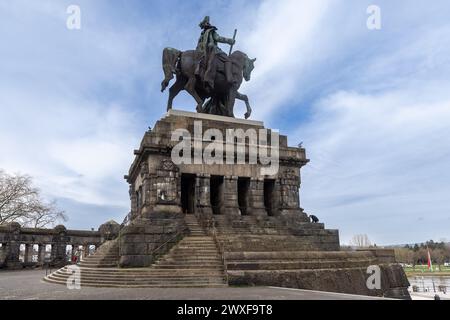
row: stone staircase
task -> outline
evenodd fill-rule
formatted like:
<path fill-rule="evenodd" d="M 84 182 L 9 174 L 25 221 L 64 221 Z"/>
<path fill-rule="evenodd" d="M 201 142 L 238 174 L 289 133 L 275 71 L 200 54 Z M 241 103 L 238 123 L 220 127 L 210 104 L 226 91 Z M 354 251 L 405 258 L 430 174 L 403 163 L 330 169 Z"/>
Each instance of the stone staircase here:
<path fill-rule="evenodd" d="M 86 257 L 79 263 L 79 267 L 100 268 L 110 268 L 118 266 L 119 258 L 119 247 L 117 239 L 108 241 L 102 244 L 94 254 Z"/>
<path fill-rule="evenodd" d="M 96 253 L 80 263 L 81 281 L 81 286 L 100 287 L 221 287 L 227 286 L 222 260 L 213 238 L 205 234 L 194 215 L 186 215 L 186 223 L 189 229 L 189 235 L 186 236 L 165 255 L 160 258 L 155 264 L 148 268 L 141 268 L 129 269 L 117 268 L 118 254 L 118 244 L 116 240 L 110 241 L 101 246 Z M 51 283 L 66 284 L 68 278 L 72 273 L 65 267 L 47 276 L 44 280 Z"/>

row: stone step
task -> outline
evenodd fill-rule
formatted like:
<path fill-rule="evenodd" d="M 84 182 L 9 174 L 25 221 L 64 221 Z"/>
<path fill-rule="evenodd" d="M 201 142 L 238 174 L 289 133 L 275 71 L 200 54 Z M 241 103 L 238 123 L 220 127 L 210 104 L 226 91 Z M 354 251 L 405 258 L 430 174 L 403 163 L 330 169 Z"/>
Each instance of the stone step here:
<path fill-rule="evenodd" d="M 214 266 L 212 265 L 206 265 L 192 264 L 188 265 L 184 264 L 156 264 L 151 267 L 162 269 L 166 268 L 169 269 L 181 269 L 179 268 L 188 269 L 196 269 L 203 268 L 213 270 L 222 270 L 223 268 L 222 264 Z"/>
<path fill-rule="evenodd" d="M 348 259 L 353 260 L 366 259 L 373 259 L 373 255 L 365 251 L 359 251 L 353 252 L 349 251 L 282 251 L 280 250 L 276 252 L 270 252 L 258 251 L 254 252 L 250 251 L 240 252 L 227 252 L 226 257 L 228 261 L 237 260 L 253 261 L 270 259 L 277 260 L 275 259 L 284 260 L 306 260 L 310 261 L 315 260 L 331 260 Z"/>
<path fill-rule="evenodd" d="M 176 286 L 176 287 L 185 286 L 201 286 L 220 285 L 224 284 L 224 279 L 187 279 L 183 280 L 179 279 L 175 279 L 171 280 L 167 279 L 159 280 L 129 279 L 126 281 L 119 281 L 107 279 L 81 279 L 81 286 L 88 286 L 94 284 L 97 286 L 112 285 L 136 285 L 146 287 L 154 285 L 157 286 L 171 287 Z M 67 278 L 52 277 L 46 277 L 52 280 L 59 281 L 64 284 L 67 282 Z"/>
<path fill-rule="evenodd" d="M 88 267 L 89 267 L 96 268 L 94 267 L 101 268 L 113 268 L 118 266 L 118 263 L 112 264 L 83 264 L 81 262 L 79 266 Z"/>
<path fill-rule="evenodd" d="M 117 261 L 115 262 L 106 262 L 108 263 L 100 262 L 81 262 L 80 261 L 79 266 L 83 266 L 90 267 L 88 266 L 98 267 L 103 266 L 108 268 L 113 267 L 119 266 Z"/>
<path fill-rule="evenodd" d="M 118 259 L 107 260 L 103 260 L 101 259 L 97 260 L 91 259 L 93 260 L 83 260 L 79 263 L 103 263 L 107 264 L 116 263 L 118 262 Z"/>
<path fill-rule="evenodd" d="M 210 260 L 220 260 L 223 258 L 219 255 L 211 256 L 197 256 L 199 255 L 194 256 L 187 254 L 172 254 L 169 256 L 165 257 L 159 260 L 161 261 L 165 259 L 169 259 L 173 260 L 175 259 L 184 261 L 193 260 L 201 261 Z"/>
<path fill-rule="evenodd" d="M 235 262 L 227 262 L 227 270 L 268 270 L 309 269 L 334 269 L 339 268 L 362 267 L 370 265 L 370 261 L 362 261 L 358 262 L 352 261 L 291 261 L 269 261 L 249 262 L 245 261 Z"/>
<path fill-rule="evenodd" d="M 201 240 L 183 240 L 178 243 L 179 246 L 188 245 L 205 246 L 214 246 L 217 244 L 213 241 Z"/>
<path fill-rule="evenodd" d="M 221 255 L 216 253 L 212 254 L 209 254 L 201 255 L 197 253 L 192 254 L 184 252 L 172 252 L 159 260 L 164 260 L 165 258 L 174 259 L 179 259 L 180 261 L 184 261 L 184 259 L 201 260 L 208 260 L 221 259 Z"/>
<path fill-rule="evenodd" d="M 114 256 L 93 256 L 87 257 L 84 259 L 82 260 L 89 261 L 106 260 L 116 260 L 118 259 L 118 255 Z"/>
<path fill-rule="evenodd" d="M 160 269 L 146 268 L 145 270 L 135 271 L 135 269 L 104 268 L 93 268 L 81 267 L 80 271 L 82 274 L 105 275 L 105 274 L 114 275 L 118 275 L 126 277 L 133 276 L 139 277 L 147 275 L 171 275 L 169 276 L 180 275 L 188 276 L 207 275 L 205 276 L 224 274 L 216 269 L 204 269 L 206 268 L 198 269 L 176 269 L 164 270 Z M 65 273 L 71 273 L 65 267 L 57 271 Z"/>
<path fill-rule="evenodd" d="M 83 260 L 79 263 L 90 264 L 117 264 L 119 260 L 115 259 L 117 260 L 106 260 L 108 261 L 100 260 Z"/>
<path fill-rule="evenodd" d="M 108 260 L 118 259 L 119 255 L 118 254 L 116 255 L 110 255 L 106 256 L 100 255 L 94 255 L 86 257 L 82 260 L 97 260 L 101 259 Z"/>
<path fill-rule="evenodd" d="M 209 261 L 205 262 L 193 261 L 195 260 L 183 262 L 172 260 L 174 261 L 166 260 L 155 263 L 155 266 L 163 267 L 168 265 L 173 266 L 183 267 L 184 268 L 189 266 L 206 267 L 211 267 L 209 268 L 218 267 L 222 267 L 222 261 Z"/>
<path fill-rule="evenodd" d="M 162 270 L 160 269 L 155 269 L 154 271 L 147 273 L 138 274 L 116 273 L 112 273 L 104 272 L 100 273 L 80 271 L 82 276 L 101 277 L 108 277 L 131 278 L 160 277 L 162 278 L 167 277 L 223 277 L 223 273 L 221 270 L 211 269 L 206 271 L 202 269 L 202 272 L 197 271 L 191 272 L 180 272 L 179 269 L 172 269 L 165 272 L 157 272 Z M 69 275 L 73 274 L 69 271 L 61 271 L 54 274 L 65 275 Z"/>
<path fill-rule="evenodd" d="M 198 239 L 200 240 L 190 239 L 186 239 L 179 242 L 178 245 L 190 244 L 203 245 L 215 245 L 215 242 L 212 240 Z"/>
<path fill-rule="evenodd" d="M 143 281 L 159 281 L 157 282 L 166 281 L 174 281 L 178 282 L 193 281 L 200 280 L 198 281 L 219 282 L 223 282 L 225 277 L 217 276 L 211 276 L 207 277 L 203 276 L 185 276 L 187 277 L 179 276 L 165 276 L 151 275 L 139 277 L 132 277 L 134 278 L 127 277 L 123 277 L 103 275 L 89 275 L 81 274 L 80 278 L 86 280 L 97 280 L 106 281 L 123 282 L 127 282 L 134 281 L 132 282 Z M 51 275 L 52 278 L 64 279 L 68 279 L 71 275 L 70 273 L 64 274 L 56 273 Z"/>
<path fill-rule="evenodd" d="M 197 250 L 202 251 L 200 250 L 206 251 L 210 251 L 212 252 L 217 251 L 217 247 L 216 244 L 206 244 L 206 245 L 191 243 L 193 244 L 186 243 L 182 243 L 184 244 L 179 244 L 173 247 L 171 250 L 177 251 L 188 250 L 193 251 Z"/>
<path fill-rule="evenodd" d="M 81 287 L 100 287 L 123 288 L 149 288 L 153 287 L 158 288 L 183 288 L 187 287 L 198 288 L 209 287 L 216 288 L 227 287 L 228 285 L 224 283 L 197 283 L 199 282 L 191 283 L 170 283 L 148 284 L 133 284 L 101 283 L 97 283 L 96 281 L 88 282 L 85 281 L 81 283 Z M 43 279 L 48 282 L 57 284 L 66 285 L 66 281 L 55 280 L 47 277 Z"/>
<path fill-rule="evenodd" d="M 182 250 L 187 249 L 195 250 L 199 250 L 203 249 L 204 250 L 213 250 L 217 247 L 216 246 L 215 244 L 206 244 L 188 243 L 181 243 L 174 247 L 174 249 Z"/>
<path fill-rule="evenodd" d="M 188 265 L 193 263 L 198 264 L 200 264 L 221 263 L 221 259 L 217 258 L 207 259 L 194 259 L 196 258 L 190 259 L 176 259 L 169 257 L 161 259 L 154 263 L 156 264 L 161 263 L 165 263 L 169 262 L 171 263 L 175 262 L 179 264 L 184 264 Z"/>
<path fill-rule="evenodd" d="M 81 275 L 81 281 L 85 281 L 109 283 L 142 283 L 140 284 L 149 283 L 193 283 L 197 282 L 210 283 L 223 283 L 225 278 L 221 277 L 189 277 L 157 278 L 153 277 L 135 278 L 103 278 L 99 277 L 95 278 L 91 278 Z M 69 279 L 70 275 L 53 274 L 48 276 L 48 278 L 57 279 L 63 281 Z"/>

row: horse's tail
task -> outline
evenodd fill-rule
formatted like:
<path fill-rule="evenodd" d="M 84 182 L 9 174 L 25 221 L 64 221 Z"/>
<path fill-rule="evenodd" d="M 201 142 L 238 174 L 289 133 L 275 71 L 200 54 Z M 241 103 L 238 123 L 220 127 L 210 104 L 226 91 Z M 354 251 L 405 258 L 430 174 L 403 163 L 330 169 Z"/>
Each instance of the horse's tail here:
<path fill-rule="evenodd" d="M 162 65 L 165 77 L 161 84 L 161 92 L 162 92 L 166 89 L 169 84 L 169 82 L 173 79 L 173 75 L 176 74 L 176 69 L 177 63 L 180 57 L 182 52 L 176 49 L 172 48 L 166 48 L 163 50 L 162 61 Z"/>

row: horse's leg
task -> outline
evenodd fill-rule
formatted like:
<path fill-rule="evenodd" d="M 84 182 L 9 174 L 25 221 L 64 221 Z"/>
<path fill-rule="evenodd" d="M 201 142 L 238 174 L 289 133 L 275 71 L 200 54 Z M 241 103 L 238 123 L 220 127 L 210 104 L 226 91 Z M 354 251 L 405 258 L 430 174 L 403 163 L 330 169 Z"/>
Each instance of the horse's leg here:
<path fill-rule="evenodd" d="M 237 92 L 236 94 L 236 98 L 245 102 L 247 110 L 247 112 L 245 113 L 245 117 L 247 120 L 250 116 L 252 112 L 251 105 L 250 107 L 249 101 L 247 95 Z"/>
<path fill-rule="evenodd" d="M 161 92 L 163 92 L 167 87 L 174 76 L 173 76 L 176 72 L 176 66 L 177 62 L 181 55 L 181 51 L 178 50 L 173 48 L 165 48 L 163 51 L 163 55 L 162 64 L 165 77 L 161 84 Z"/>
<path fill-rule="evenodd" d="M 190 77 L 185 86 L 185 90 L 196 100 L 197 104 L 196 110 L 197 112 L 201 112 L 204 101 L 198 94 L 195 88 L 196 84 L 196 81 L 195 76 L 191 76 L 193 77 Z"/>
<path fill-rule="evenodd" d="M 177 77 L 177 79 L 175 83 L 171 87 L 169 90 L 169 95 L 167 107 L 167 111 L 168 111 L 173 108 L 172 107 L 173 100 L 184 87 L 187 81 L 186 78 L 182 77 Z"/>
<path fill-rule="evenodd" d="M 161 83 L 161 92 L 164 92 L 167 87 L 172 79 L 173 79 L 173 75 L 171 71 L 170 73 L 165 73 L 165 77 L 163 81 Z"/>
<path fill-rule="evenodd" d="M 231 87 L 228 94 L 227 105 L 228 116 L 233 117 L 234 117 L 234 106 L 237 94 L 237 90 L 233 87 Z"/>

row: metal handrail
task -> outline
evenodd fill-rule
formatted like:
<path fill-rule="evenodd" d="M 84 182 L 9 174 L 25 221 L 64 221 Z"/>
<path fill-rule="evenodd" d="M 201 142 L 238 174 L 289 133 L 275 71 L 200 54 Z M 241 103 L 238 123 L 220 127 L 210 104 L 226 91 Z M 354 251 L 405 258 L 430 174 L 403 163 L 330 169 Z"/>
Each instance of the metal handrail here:
<path fill-rule="evenodd" d="M 129 212 L 125 217 L 123 221 L 120 226 L 120 229 L 125 228 L 123 227 L 128 226 L 131 221 L 131 218 L 132 212 Z"/>
<path fill-rule="evenodd" d="M 158 247 L 151 252 L 150 255 L 154 255 L 154 254 L 168 243 L 182 235 L 186 232 L 187 228 L 184 228 L 183 230 L 177 233 L 172 237 L 170 238 Z"/>

